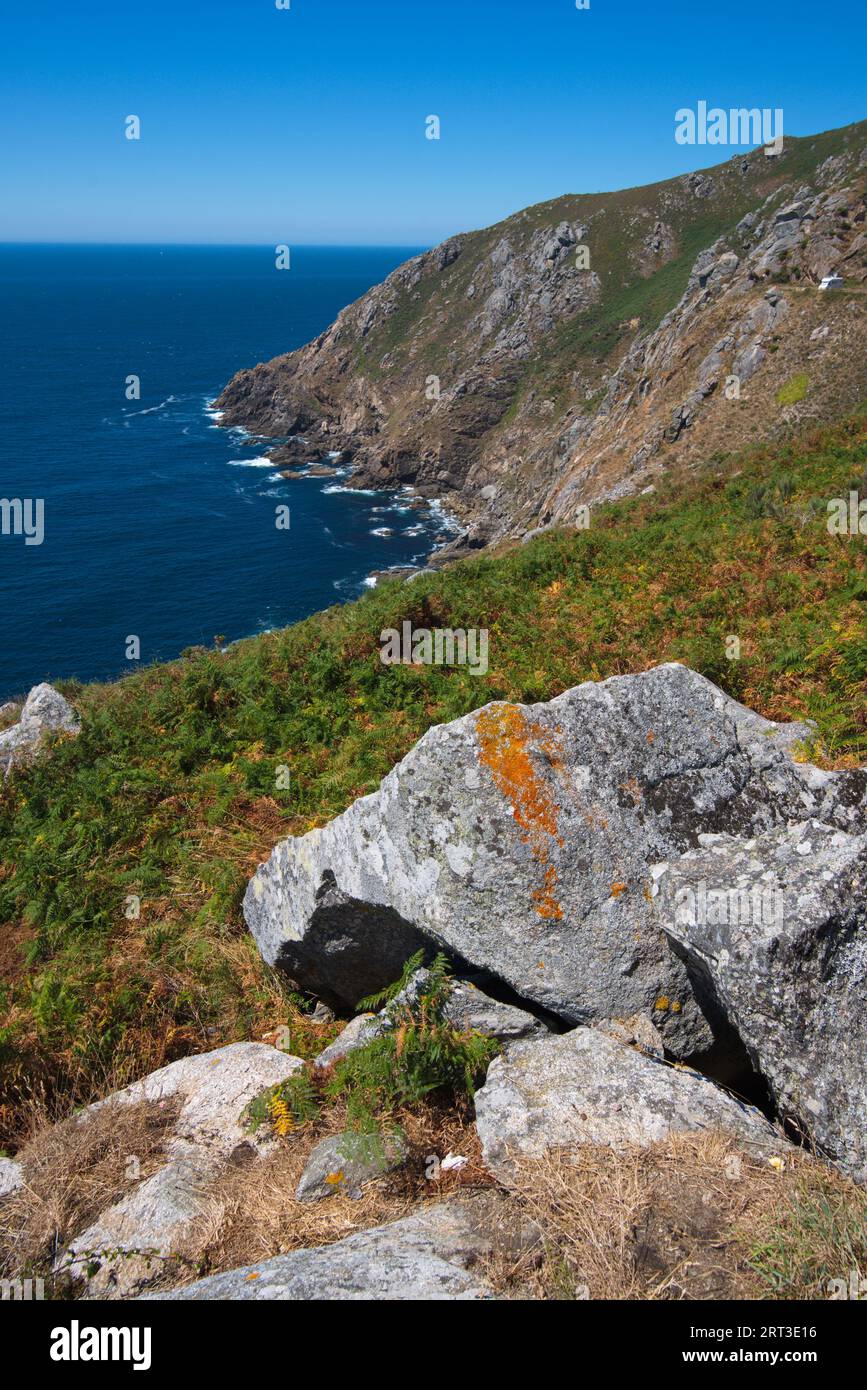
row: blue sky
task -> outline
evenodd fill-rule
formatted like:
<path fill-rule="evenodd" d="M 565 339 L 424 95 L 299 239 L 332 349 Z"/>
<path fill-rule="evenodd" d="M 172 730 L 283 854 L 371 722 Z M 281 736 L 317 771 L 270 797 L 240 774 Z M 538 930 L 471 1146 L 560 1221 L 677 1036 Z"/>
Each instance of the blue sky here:
<path fill-rule="evenodd" d="M 650 182 L 729 157 L 732 150 L 675 144 L 674 111 L 706 99 L 710 105 L 783 108 L 788 133 L 809 134 L 864 118 L 867 9 L 862 0 L 788 1 L 784 6 L 596 0 L 583 12 L 570 0 L 291 0 L 290 10 L 278 10 L 273 0 L 83 0 L 74 3 L 0 0 L 0 240 L 75 241 L 431 244 L 458 230 L 486 225 L 528 204 L 560 195 Z M 133 113 L 143 122 L 140 142 L 124 139 L 124 118 Z M 441 140 L 425 140 L 425 117 L 441 117 Z"/>

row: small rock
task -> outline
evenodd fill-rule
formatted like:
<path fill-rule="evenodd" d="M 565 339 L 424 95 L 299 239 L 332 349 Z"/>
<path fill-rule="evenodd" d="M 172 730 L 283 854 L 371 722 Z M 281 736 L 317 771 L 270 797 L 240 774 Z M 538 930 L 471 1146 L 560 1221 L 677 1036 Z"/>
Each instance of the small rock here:
<path fill-rule="evenodd" d="M 314 1146 L 296 1189 L 296 1200 L 301 1201 L 317 1201 L 343 1193 L 353 1194 L 363 1183 L 401 1166 L 406 1161 L 406 1146 L 399 1136 L 390 1136 L 383 1142 L 376 1136 L 347 1132 L 327 1137 Z"/>
<path fill-rule="evenodd" d="M 352 1019 L 334 1041 L 315 1058 L 313 1065 L 317 1068 L 324 1068 L 334 1064 L 350 1052 L 363 1046 L 374 1038 L 381 1035 L 382 1029 L 379 1016 L 373 1013 L 362 1013 Z"/>
<path fill-rule="evenodd" d="M 24 1184 L 24 1175 L 22 1166 L 16 1161 L 8 1158 L 0 1157 L 0 1199 L 10 1196 Z"/>
<path fill-rule="evenodd" d="M 0 733 L 0 766 L 5 778 L 13 766 L 26 762 L 33 756 L 44 733 L 53 732 L 66 732 L 76 735 L 80 730 L 80 723 L 74 710 L 64 697 L 50 685 L 44 683 L 32 688 L 22 708 L 19 722 Z"/>

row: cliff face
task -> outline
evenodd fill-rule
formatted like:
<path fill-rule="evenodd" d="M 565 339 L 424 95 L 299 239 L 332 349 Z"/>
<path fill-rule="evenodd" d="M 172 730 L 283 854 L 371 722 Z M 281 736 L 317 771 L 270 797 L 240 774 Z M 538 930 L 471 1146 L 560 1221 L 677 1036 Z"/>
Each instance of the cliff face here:
<path fill-rule="evenodd" d="M 304 348 L 237 374 L 217 400 L 225 420 L 269 436 L 301 435 L 314 448 L 348 450 L 359 487 L 413 483 L 423 494 L 440 496 L 466 522 L 471 543 L 482 544 L 544 525 L 575 522 L 583 505 L 641 490 L 663 469 L 773 434 L 806 417 L 833 417 L 866 395 L 867 122 L 812 138 L 788 139 L 778 158 L 759 150 L 715 168 L 640 189 L 563 198 L 519 212 L 495 227 L 455 237 L 406 263 L 342 313 L 325 333 Z M 845 290 L 820 292 L 817 282 L 832 269 L 845 277 Z"/>

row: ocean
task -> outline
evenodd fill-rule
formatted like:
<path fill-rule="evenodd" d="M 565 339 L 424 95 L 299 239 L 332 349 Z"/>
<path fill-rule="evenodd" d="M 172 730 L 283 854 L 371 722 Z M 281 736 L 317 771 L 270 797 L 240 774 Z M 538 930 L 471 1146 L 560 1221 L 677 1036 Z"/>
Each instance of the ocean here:
<path fill-rule="evenodd" d="M 302 345 L 327 327 L 342 307 L 358 297 L 419 248 L 293 248 L 291 270 L 277 271 L 272 247 L 8 246 L 0 246 L 0 498 L 44 503 L 43 543 L 27 545 L 10 512 L 0 538 L 0 700 L 18 696 L 42 679 L 110 679 L 130 669 L 127 639 L 139 637 L 141 663 L 176 657 L 186 646 L 230 641 L 297 621 L 312 612 L 359 595 L 371 571 L 421 562 L 449 527 L 435 506 L 413 511 L 399 493 L 361 493 L 347 489 L 341 477 L 285 481 L 263 455 L 265 443 L 217 426 L 209 404 L 235 371 Z M 289 529 L 277 529 L 275 507 L 289 506 Z M 140 400 L 126 399 L 128 377 L 140 379 Z"/>

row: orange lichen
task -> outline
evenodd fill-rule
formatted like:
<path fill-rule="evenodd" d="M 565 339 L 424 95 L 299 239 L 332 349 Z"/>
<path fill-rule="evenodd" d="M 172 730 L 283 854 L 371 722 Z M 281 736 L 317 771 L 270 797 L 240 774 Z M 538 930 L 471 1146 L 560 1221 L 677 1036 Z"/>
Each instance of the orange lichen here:
<path fill-rule="evenodd" d="M 556 887 L 556 870 L 553 864 L 548 863 L 545 868 L 545 878 L 544 887 L 534 891 L 532 895 L 538 914 L 544 918 L 558 920 L 562 918 L 563 914 L 562 910 L 553 893 Z"/>
<path fill-rule="evenodd" d="M 556 869 L 551 860 L 551 841 L 562 846 L 562 838 L 557 834 L 558 807 L 534 766 L 531 754 L 531 742 L 555 767 L 559 759 L 559 742 L 557 734 L 528 720 L 520 706 L 500 703 L 481 710 L 476 720 L 480 762 L 490 769 L 496 786 L 510 804 L 513 816 L 536 861 L 544 871 L 544 885 L 532 894 L 540 917 L 556 920 L 562 919 L 563 911 L 556 897 Z"/>
<path fill-rule="evenodd" d="M 620 882 L 615 882 L 611 884 L 610 892 L 612 897 L 618 897 L 627 890 L 627 884 Z"/>

